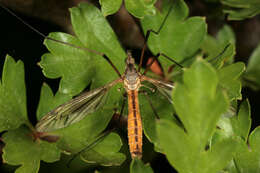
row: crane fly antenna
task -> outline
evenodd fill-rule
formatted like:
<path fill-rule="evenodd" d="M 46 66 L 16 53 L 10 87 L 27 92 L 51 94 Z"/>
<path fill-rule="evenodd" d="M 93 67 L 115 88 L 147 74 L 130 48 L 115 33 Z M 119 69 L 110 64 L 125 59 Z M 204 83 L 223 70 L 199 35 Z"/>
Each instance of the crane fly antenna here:
<path fill-rule="evenodd" d="M 157 35 L 159 34 L 165 23 L 174 5 L 174 4 L 173 2 L 169 9 L 165 17 L 164 18 L 164 19 L 159 28 L 157 31 L 155 31 L 151 29 L 147 30 L 145 37 L 145 39 L 142 50 L 141 54 L 140 61 L 138 68 L 138 72 L 140 72 L 140 68 L 141 70 L 144 54 L 145 49 L 147 46 L 147 42 L 151 32 Z"/>
<path fill-rule="evenodd" d="M 121 74 L 109 58 L 103 53 L 84 47 L 79 46 L 69 43 L 59 40 L 49 37 L 46 35 L 42 33 L 37 29 L 26 22 L 20 17 L 17 15 L 12 11 L 6 7 L 4 6 L 0 3 L 0 7 L 7 11 L 10 14 L 16 18 L 23 24 L 45 39 L 46 39 L 66 45 L 83 50 L 87 51 L 94 54 L 102 56 L 103 58 L 107 60 L 107 61 L 112 67 L 118 75 L 121 79 L 122 78 Z"/>
<path fill-rule="evenodd" d="M 86 48 L 80 46 L 76 46 L 76 45 L 61 41 L 62 40 L 59 40 L 49 37 L 42 33 L 37 29 L 26 22 L 20 17 L 13 12 L 9 9 L 1 4 L 0 3 L 1 8 L 3 8 L 5 10 L 20 21 L 23 24 L 29 28 L 42 37 L 46 39 L 50 40 L 63 44 L 68 45 L 72 47 L 77 48 L 84 50 L 86 50 L 95 54 L 97 54 L 101 56 L 103 56 L 103 53 L 101 53 L 97 51 Z"/>

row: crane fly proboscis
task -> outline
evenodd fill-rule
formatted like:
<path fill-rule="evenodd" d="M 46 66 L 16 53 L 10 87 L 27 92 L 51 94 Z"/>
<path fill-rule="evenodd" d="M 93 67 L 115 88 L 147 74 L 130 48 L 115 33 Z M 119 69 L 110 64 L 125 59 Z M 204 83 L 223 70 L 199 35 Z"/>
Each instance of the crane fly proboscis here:
<path fill-rule="evenodd" d="M 162 80 L 151 78 L 145 75 L 149 66 L 153 64 L 153 61 L 149 64 L 146 70 L 141 74 L 140 71 L 144 55 L 144 51 L 150 34 L 151 32 L 157 34 L 159 33 L 167 18 L 173 6 L 173 4 L 169 9 L 167 14 L 159 28 L 158 31 L 148 30 L 145 36 L 145 40 L 140 59 L 141 59 L 138 68 L 135 67 L 135 61 L 130 52 L 128 50 L 127 54 L 125 70 L 122 76 L 110 59 L 104 54 L 94 50 L 83 47 L 78 46 L 58 40 L 52 38 L 44 35 L 37 30 L 31 26 L 28 26 L 40 35 L 49 40 L 64 44 L 87 51 L 94 54 L 101 55 L 113 68 L 119 77 L 111 82 L 103 86 L 84 93 L 61 105 L 45 115 L 43 117 L 36 125 L 36 130 L 39 132 L 49 132 L 66 127 L 79 121 L 89 114 L 94 112 L 102 106 L 101 102 L 107 92 L 114 86 L 119 83 L 122 83 L 126 91 L 128 99 L 128 142 L 132 158 L 142 158 L 142 140 L 143 136 L 142 123 L 140 113 L 138 97 L 139 88 L 142 86 L 142 82 L 146 81 L 152 84 L 158 88 L 163 90 L 166 92 L 173 90 L 173 84 Z M 158 58 L 161 55 L 165 57 L 173 62 L 178 65 L 182 67 L 182 66 L 164 54 L 160 53 L 155 56 L 154 60 Z M 14 15 L 19 19 L 16 15 L 11 12 Z M 27 26 L 29 25 L 25 23 Z"/>

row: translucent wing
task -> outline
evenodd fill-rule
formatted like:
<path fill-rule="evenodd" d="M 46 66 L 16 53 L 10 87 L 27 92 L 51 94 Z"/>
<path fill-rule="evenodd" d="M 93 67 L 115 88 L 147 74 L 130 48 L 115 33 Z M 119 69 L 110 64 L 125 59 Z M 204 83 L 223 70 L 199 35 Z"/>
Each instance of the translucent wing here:
<path fill-rule="evenodd" d="M 173 83 L 160 80 L 147 77 L 148 76 L 142 76 L 142 81 L 147 81 L 151 83 L 156 86 L 157 90 L 164 96 L 167 98 L 170 103 L 172 103 L 172 97 L 171 99 L 172 91 L 174 87 Z"/>
<path fill-rule="evenodd" d="M 87 115 L 94 112 L 95 111 L 103 105 L 104 101 L 104 99 L 103 99 L 106 95 L 109 89 L 117 83 L 122 79 L 117 79 L 106 85 L 102 87 L 81 94 L 68 102 L 61 105 L 45 115 L 36 125 L 36 130 L 39 132 L 48 132 L 63 128 L 81 120 Z"/>

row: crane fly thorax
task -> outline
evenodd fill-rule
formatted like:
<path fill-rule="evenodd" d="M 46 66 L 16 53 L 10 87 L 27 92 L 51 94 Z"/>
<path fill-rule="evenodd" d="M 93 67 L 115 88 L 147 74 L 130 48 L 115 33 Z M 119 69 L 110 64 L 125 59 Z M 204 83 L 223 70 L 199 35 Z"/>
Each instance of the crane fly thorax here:
<path fill-rule="evenodd" d="M 138 90 L 140 86 L 141 85 L 139 76 L 137 75 L 138 76 L 134 75 L 126 75 L 124 79 L 124 88 L 127 90 Z"/>

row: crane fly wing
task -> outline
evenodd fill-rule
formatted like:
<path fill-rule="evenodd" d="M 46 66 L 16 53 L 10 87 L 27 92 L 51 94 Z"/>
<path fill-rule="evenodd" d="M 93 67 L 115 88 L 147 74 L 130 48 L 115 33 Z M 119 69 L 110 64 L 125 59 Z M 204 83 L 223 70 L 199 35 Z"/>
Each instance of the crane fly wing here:
<path fill-rule="evenodd" d="M 164 81 L 162 80 L 150 78 L 146 76 L 143 76 L 143 81 L 147 81 L 153 84 L 162 95 L 166 97 L 169 102 L 172 103 L 172 99 L 171 94 L 172 96 L 172 91 L 174 87 L 173 83 Z"/>
<path fill-rule="evenodd" d="M 75 123 L 81 120 L 87 115 L 94 112 L 102 106 L 103 106 L 104 101 L 107 93 L 109 89 L 120 81 L 122 79 L 118 79 L 113 81 L 102 87 L 92 90 L 88 92 L 85 92 L 71 100 L 59 106 L 50 112 L 45 115 L 36 125 L 36 130 L 39 132 L 48 132 L 63 128 Z"/>
<path fill-rule="evenodd" d="M 98 108 L 101 106 L 101 101 L 105 96 L 107 92 L 107 88 L 103 88 L 101 89 L 99 88 L 96 90 L 84 93 L 74 99 L 73 99 L 66 103 L 59 106 L 50 112 L 45 115 L 37 124 L 36 127 L 37 131 L 42 132 L 47 132 L 62 128 L 63 128 L 81 120 L 82 119 L 88 114 L 93 112 Z"/>

